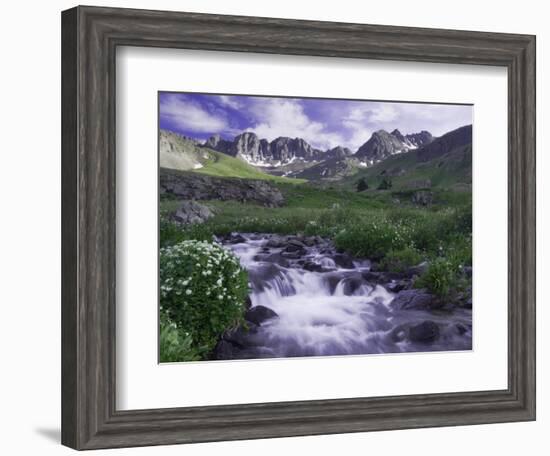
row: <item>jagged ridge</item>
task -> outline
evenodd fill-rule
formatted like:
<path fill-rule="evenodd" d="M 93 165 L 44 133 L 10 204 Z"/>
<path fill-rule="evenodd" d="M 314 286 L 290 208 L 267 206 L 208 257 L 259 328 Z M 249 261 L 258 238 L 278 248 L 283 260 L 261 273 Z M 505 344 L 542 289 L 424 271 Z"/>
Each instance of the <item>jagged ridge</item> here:
<path fill-rule="evenodd" d="M 402 135 L 396 128 L 391 134 L 382 129 L 374 133 L 369 140 L 358 149 L 355 154 L 350 149 L 340 146 L 325 151 L 312 147 L 308 142 L 301 138 L 280 137 L 270 142 L 265 139 L 260 139 L 254 132 L 245 132 L 235 137 L 233 141 L 226 140 L 217 135 L 213 135 L 205 142 L 204 146 L 244 160 L 256 166 L 278 167 L 287 165 L 296 160 L 300 160 L 304 162 L 318 162 L 336 159 L 340 160 L 353 156 L 368 166 L 392 155 L 421 147 L 433 141 L 433 136 L 427 131 L 406 135 Z"/>

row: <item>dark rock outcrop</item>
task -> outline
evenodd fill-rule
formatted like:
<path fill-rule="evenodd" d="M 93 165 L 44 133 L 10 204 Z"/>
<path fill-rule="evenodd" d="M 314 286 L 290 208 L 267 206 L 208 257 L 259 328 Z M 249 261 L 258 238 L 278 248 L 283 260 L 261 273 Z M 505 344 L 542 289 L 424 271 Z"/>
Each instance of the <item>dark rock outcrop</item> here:
<path fill-rule="evenodd" d="M 284 198 L 279 189 L 264 180 L 252 180 L 221 178 L 189 172 L 185 172 L 161 168 L 160 175 L 160 182 L 161 192 L 174 195 L 177 199 L 190 200 L 231 200 L 261 204 L 268 207 L 276 207 L 284 204 Z"/>

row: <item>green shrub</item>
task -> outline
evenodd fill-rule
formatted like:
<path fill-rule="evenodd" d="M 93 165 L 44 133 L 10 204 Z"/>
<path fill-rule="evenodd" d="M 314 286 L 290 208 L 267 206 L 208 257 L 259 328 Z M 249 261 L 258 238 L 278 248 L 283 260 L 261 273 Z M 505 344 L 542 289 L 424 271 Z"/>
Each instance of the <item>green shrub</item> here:
<path fill-rule="evenodd" d="M 361 177 L 363 178 L 359 179 L 356 185 L 356 188 L 357 192 L 361 192 L 367 190 L 369 187 L 365 177 Z"/>
<path fill-rule="evenodd" d="M 456 265 L 454 264 L 446 258 L 440 257 L 431 261 L 426 272 L 415 282 L 415 288 L 426 288 L 434 294 L 440 297 L 445 297 L 449 296 L 451 292 L 456 290 L 458 285 L 458 277 L 459 271 Z"/>
<path fill-rule="evenodd" d="M 160 222 L 160 234 L 159 232 L 160 247 L 167 247 L 181 242 L 187 240 L 212 241 L 213 237 L 213 232 L 211 226 L 208 224 L 199 224 L 183 225 L 168 219 L 161 217 Z"/>
<path fill-rule="evenodd" d="M 387 190 L 392 188 L 393 184 L 391 179 L 387 177 L 384 177 L 380 183 L 377 188 L 379 190 Z"/>
<path fill-rule="evenodd" d="M 178 328 L 176 324 L 172 322 L 165 316 L 161 316 L 160 323 L 160 362 L 172 362 L 195 361 L 201 359 L 196 349 L 193 348 L 192 340 L 189 334 Z"/>
<path fill-rule="evenodd" d="M 437 256 L 442 256 L 442 250 L 446 250 L 450 245 L 467 240 L 471 246 L 471 207 L 464 206 L 456 209 L 448 208 L 434 212 L 427 211 L 422 213 L 417 216 L 411 215 L 406 219 L 411 226 L 412 236 L 412 242 L 417 249 L 431 254 Z"/>
<path fill-rule="evenodd" d="M 417 265 L 422 262 L 423 258 L 419 251 L 412 247 L 406 247 L 400 250 L 390 250 L 381 261 L 380 265 L 382 269 L 394 272 L 402 272 L 411 267 Z"/>
<path fill-rule="evenodd" d="M 411 233 L 408 227 L 400 223 L 391 223 L 385 216 L 377 216 L 367 220 L 362 219 L 350 225 L 343 229 L 335 236 L 334 241 L 337 248 L 348 252 L 356 256 L 372 258 L 372 259 L 381 258 L 391 250 L 400 250 L 410 245 L 410 237 Z"/>
<path fill-rule="evenodd" d="M 457 234 L 450 238 L 442 250 L 442 254 L 450 260 L 455 265 L 459 268 L 472 265 L 472 239 L 471 235 L 465 235 Z"/>
<path fill-rule="evenodd" d="M 160 301 L 161 309 L 171 321 L 191 339 L 193 348 L 202 356 L 208 354 L 214 347 L 219 337 L 225 330 L 242 322 L 245 309 L 244 303 L 248 293 L 248 275 L 234 255 L 218 244 L 201 241 L 186 240 L 160 249 Z"/>
<path fill-rule="evenodd" d="M 456 208 L 453 212 L 450 218 L 450 223 L 451 225 L 450 230 L 466 235 L 470 234 L 471 236 L 472 230 L 472 207 L 471 203 L 469 204 L 463 205 Z"/>

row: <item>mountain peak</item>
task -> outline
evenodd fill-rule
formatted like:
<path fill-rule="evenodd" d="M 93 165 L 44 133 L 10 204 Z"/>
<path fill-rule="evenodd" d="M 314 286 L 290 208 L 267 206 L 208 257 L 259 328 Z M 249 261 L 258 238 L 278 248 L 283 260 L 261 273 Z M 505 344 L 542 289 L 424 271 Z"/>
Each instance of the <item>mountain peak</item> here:
<path fill-rule="evenodd" d="M 429 132 L 425 131 L 418 133 L 404 135 L 396 128 L 390 133 L 384 130 L 379 130 L 373 133 L 370 139 L 357 150 L 355 156 L 363 161 L 371 164 L 383 160 L 389 156 L 421 147 L 431 142 L 433 138 Z"/>
<path fill-rule="evenodd" d="M 404 143 L 406 142 L 406 139 L 398 129 L 396 127 L 391 133 L 391 135 L 395 137 L 400 141 Z"/>
<path fill-rule="evenodd" d="M 342 159 L 352 155 L 352 151 L 348 148 L 340 146 L 336 146 L 326 152 L 325 157 L 327 159 L 335 158 L 340 159 Z"/>
<path fill-rule="evenodd" d="M 237 138 L 258 138 L 257 134 L 255 132 L 251 131 L 245 131 L 235 137 L 235 140 L 237 140 Z"/>

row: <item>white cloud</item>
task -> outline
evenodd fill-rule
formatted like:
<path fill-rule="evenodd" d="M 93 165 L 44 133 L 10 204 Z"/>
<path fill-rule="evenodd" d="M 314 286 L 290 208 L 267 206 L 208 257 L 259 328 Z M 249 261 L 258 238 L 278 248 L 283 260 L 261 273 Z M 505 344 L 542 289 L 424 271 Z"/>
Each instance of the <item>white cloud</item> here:
<path fill-rule="evenodd" d="M 229 107 L 234 109 L 238 109 L 242 108 L 242 104 L 238 101 L 236 97 L 225 95 L 222 95 L 218 96 L 218 101 L 219 101 L 221 105 Z"/>
<path fill-rule="evenodd" d="M 167 118 L 178 127 L 182 129 L 200 133 L 217 133 L 229 130 L 229 126 L 225 118 L 208 112 L 204 108 L 180 95 L 175 94 L 162 97 L 160 108 L 160 116 Z"/>
<path fill-rule="evenodd" d="M 416 133 L 422 130 L 427 130 L 437 137 L 461 126 L 472 123 L 472 106 L 467 106 L 436 104 L 373 102 L 363 102 L 361 103 L 353 103 L 342 117 L 341 123 L 348 133 L 347 145 L 354 151 L 370 138 L 372 132 L 381 129 L 391 131 L 396 128 L 404 134 Z"/>
<path fill-rule="evenodd" d="M 345 145 L 353 151 L 355 151 L 369 139 L 373 132 L 381 128 L 389 122 L 395 121 L 399 116 L 398 110 L 393 106 L 383 103 L 362 102 L 353 105 L 347 114 L 343 116 L 341 123 L 348 131 L 349 135 Z"/>
<path fill-rule="evenodd" d="M 326 125 L 320 122 L 312 121 L 305 113 L 300 103 L 294 100 L 286 99 L 257 99 L 251 103 L 249 109 L 258 123 L 247 129 L 256 133 L 259 137 L 264 138 L 270 141 L 280 136 L 291 137 L 301 137 L 314 147 L 322 149 L 326 149 L 334 147 L 343 143 L 343 138 L 338 134 L 326 130 Z"/>
<path fill-rule="evenodd" d="M 399 118 L 400 113 L 396 106 L 386 103 L 381 103 L 365 102 L 360 105 L 356 105 L 352 107 L 347 115 L 342 120 L 343 125 L 349 128 L 356 128 L 359 126 L 364 126 L 365 123 L 385 123 L 394 121 Z"/>
<path fill-rule="evenodd" d="M 369 122 L 381 122 L 381 123 L 394 121 L 399 117 L 399 113 L 395 106 L 395 105 L 385 103 L 381 104 L 377 104 L 371 111 L 369 117 Z"/>

